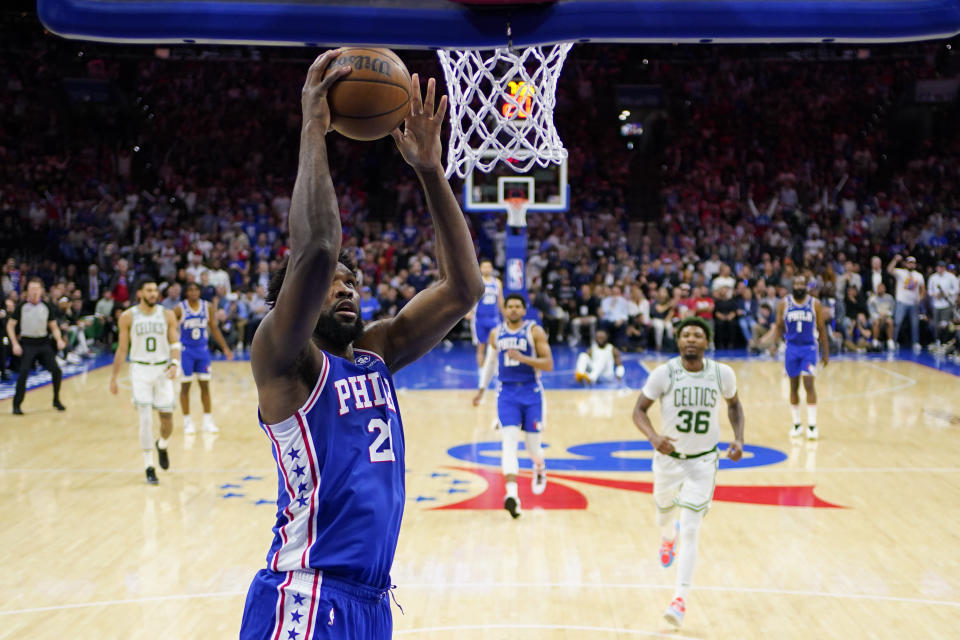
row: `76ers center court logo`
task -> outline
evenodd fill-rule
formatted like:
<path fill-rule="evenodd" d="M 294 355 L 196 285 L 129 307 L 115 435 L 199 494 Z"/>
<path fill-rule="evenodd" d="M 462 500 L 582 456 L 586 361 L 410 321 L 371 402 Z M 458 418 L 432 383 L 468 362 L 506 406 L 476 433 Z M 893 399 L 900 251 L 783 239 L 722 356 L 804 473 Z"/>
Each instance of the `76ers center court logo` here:
<path fill-rule="evenodd" d="M 588 509 L 588 499 L 579 489 L 585 485 L 621 491 L 652 493 L 652 482 L 595 476 L 583 472 L 643 473 L 652 471 L 652 447 L 647 440 L 592 442 L 570 446 L 562 457 L 550 457 L 549 445 L 544 445 L 547 454 L 548 484 L 545 494 L 535 496 L 529 492 L 529 482 L 519 482 L 520 497 L 524 504 L 534 508 L 553 509 Z M 505 488 L 500 466 L 500 441 L 463 444 L 450 448 L 447 454 L 463 463 L 444 467 L 429 474 L 428 481 L 421 491 L 408 493 L 408 499 L 432 510 L 501 510 Z M 814 508 L 845 508 L 815 496 L 813 485 L 738 485 L 718 484 L 715 489 L 714 500 L 781 507 Z M 783 463 L 788 455 L 776 449 L 754 445 L 745 445 L 743 458 L 735 464 L 721 455 L 728 445 L 721 442 L 719 469 L 760 467 Z M 521 476 L 529 479 L 531 466 L 530 458 L 520 457 Z M 640 451 L 650 455 L 637 455 Z"/>

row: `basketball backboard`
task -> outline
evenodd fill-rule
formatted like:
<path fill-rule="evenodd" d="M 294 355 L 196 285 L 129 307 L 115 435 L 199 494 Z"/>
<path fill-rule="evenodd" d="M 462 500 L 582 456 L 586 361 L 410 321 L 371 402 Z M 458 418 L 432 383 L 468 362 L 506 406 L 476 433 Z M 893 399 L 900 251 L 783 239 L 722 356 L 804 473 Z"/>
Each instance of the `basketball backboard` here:
<path fill-rule="evenodd" d="M 944 38 L 960 33 L 960 0 L 567 0 L 545 3 L 514 0 L 507 6 L 496 0 L 229 0 L 37 0 L 39 18 L 50 31 L 71 38 L 125 42 L 278 44 L 307 46 L 376 45 L 403 48 L 487 49 L 512 45 L 520 47 L 558 42 L 884 42 Z"/>
<path fill-rule="evenodd" d="M 567 179 L 567 160 L 562 163 L 545 167 L 535 167 L 525 174 L 518 174 L 508 166 L 498 165 L 488 172 L 475 169 L 464 178 L 464 194 L 463 201 L 464 209 L 468 211 L 505 211 L 507 199 L 519 197 L 527 200 L 526 211 L 544 211 L 561 212 L 569 210 L 569 187 Z"/>

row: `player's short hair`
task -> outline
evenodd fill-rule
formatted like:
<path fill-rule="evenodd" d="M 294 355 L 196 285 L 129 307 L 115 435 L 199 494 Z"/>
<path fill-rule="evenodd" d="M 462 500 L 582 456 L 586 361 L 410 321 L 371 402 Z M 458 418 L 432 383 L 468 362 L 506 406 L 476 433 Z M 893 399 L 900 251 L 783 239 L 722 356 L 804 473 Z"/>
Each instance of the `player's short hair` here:
<path fill-rule="evenodd" d="M 484 256 L 479 259 L 478 264 L 489 263 L 492 265 L 493 263 L 492 259 Z"/>
<path fill-rule="evenodd" d="M 708 343 L 713 340 L 712 331 L 708 322 L 702 318 L 694 316 L 686 318 L 679 322 L 676 328 L 675 333 L 678 339 L 682 330 L 688 326 L 697 326 L 703 330 L 707 338 Z"/>
<path fill-rule="evenodd" d="M 151 276 L 143 276 L 137 280 L 135 287 L 135 291 L 140 291 L 148 284 L 152 283 L 157 284 L 157 280 Z"/>
<path fill-rule="evenodd" d="M 187 282 L 184 288 L 184 292 L 192 288 L 197 288 L 199 291 L 201 288 L 200 284 L 195 281 L 189 281 L 191 282 Z"/>
<path fill-rule="evenodd" d="M 504 301 L 504 307 L 510 300 L 518 300 L 526 310 L 527 304 L 526 300 L 521 294 L 517 293 L 512 293 L 505 296 Z"/>
<path fill-rule="evenodd" d="M 271 310 L 275 305 L 284 280 L 289 261 L 289 257 L 270 279 L 264 300 Z M 353 255 L 350 251 L 343 249 L 338 253 L 338 262 L 350 270 L 359 280 L 358 267 Z"/>

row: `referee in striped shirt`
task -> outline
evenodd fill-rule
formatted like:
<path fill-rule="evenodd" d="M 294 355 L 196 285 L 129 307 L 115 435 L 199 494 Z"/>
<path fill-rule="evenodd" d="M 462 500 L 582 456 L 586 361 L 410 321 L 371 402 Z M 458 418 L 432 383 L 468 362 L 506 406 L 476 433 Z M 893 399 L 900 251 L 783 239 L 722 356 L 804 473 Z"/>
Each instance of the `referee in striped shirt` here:
<path fill-rule="evenodd" d="M 20 357 L 20 368 L 13 403 L 13 415 L 23 415 L 21 404 L 25 394 L 27 379 L 35 361 L 37 361 L 52 374 L 53 394 L 53 407 L 60 411 L 66 410 L 59 400 L 59 395 L 62 378 L 62 372 L 56 361 L 55 353 L 50 337 L 55 339 L 58 350 L 63 349 L 65 344 L 55 317 L 56 312 L 53 306 L 42 299 L 44 288 L 42 281 L 38 278 L 31 278 L 27 285 L 26 298 L 18 304 L 13 315 L 8 319 L 6 329 L 11 344 L 13 355 Z M 19 339 L 16 333 L 19 324 Z"/>

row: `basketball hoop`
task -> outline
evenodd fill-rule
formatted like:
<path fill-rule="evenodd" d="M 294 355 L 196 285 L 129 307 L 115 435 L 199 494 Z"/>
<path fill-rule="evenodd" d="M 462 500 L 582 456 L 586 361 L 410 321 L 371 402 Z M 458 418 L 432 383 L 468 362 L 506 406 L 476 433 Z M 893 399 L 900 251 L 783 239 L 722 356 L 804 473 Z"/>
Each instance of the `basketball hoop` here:
<path fill-rule="evenodd" d="M 520 197 L 512 197 L 504 200 L 504 204 L 507 212 L 507 225 L 513 227 L 526 227 L 526 213 L 528 205 L 528 199 Z"/>
<path fill-rule="evenodd" d="M 463 179 L 475 167 L 488 174 L 499 161 L 506 164 L 518 173 L 527 173 L 535 164 L 545 168 L 550 164 L 561 164 L 568 156 L 553 123 L 557 80 L 572 43 L 560 43 L 553 45 L 528 47 L 523 49 L 499 48 L 492 51 L 454 50 L 437 50 L 443 68 L 449 95 L 451 132 L 446 169 L 447 178 L 455 174 Z"/>

